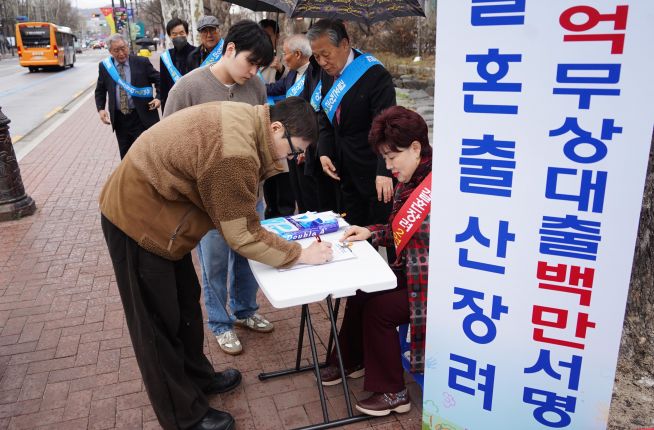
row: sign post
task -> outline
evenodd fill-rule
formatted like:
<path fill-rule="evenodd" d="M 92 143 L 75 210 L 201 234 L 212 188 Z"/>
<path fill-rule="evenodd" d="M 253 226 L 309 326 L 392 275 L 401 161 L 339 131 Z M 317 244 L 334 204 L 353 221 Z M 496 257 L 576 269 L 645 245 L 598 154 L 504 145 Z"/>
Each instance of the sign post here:
<path fill-rule="evenodd" d="M 440 0 L 438 4 L 437 73 L 432 200 L 428 318 L 423 429 L 606 429 L 654 119 L 651 42 L 654 38 L 654 3 L 631 0 L 539 1 Z"/>

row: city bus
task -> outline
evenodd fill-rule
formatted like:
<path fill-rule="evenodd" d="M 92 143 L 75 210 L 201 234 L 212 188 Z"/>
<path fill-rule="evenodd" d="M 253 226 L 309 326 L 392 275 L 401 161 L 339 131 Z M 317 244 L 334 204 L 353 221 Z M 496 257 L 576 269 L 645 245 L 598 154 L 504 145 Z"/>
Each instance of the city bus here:
<path fill-rule="evenodd" d="M 18 52 L 20 65 L 24 67 L 28 67 L 30 72 L 34 72 L 41 68 L 64 68 L 68 66 L 73 67 L 76 60 L 74 42 L 76 38 L 72 33 L 70 28 L 44 22 L 22 22 L 16 24 L 16 44 Z"/>

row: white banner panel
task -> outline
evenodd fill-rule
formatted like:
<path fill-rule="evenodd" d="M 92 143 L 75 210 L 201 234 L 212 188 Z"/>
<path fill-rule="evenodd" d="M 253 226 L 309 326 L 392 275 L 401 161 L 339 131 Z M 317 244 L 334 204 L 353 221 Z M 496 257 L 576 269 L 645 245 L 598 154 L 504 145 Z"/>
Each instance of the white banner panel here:
<path fill-rule="evenodd" d="M 653 54 L 654 1 L 570 0 L 438 0 L 433 187 L 427 341 L 423 429 L 601 429 L 606 427 L 633 255 L 654 116 Z"/>

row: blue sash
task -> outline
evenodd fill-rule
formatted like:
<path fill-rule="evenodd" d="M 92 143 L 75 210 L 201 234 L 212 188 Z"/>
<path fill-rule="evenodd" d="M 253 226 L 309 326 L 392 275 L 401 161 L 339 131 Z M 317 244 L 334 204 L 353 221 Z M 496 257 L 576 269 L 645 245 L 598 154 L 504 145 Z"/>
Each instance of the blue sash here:
<path fill-rule="evenodd" d="M 320 81 L 314 90 L 314 91 L 311 96 L 310 103 L 316 113 L 319 111 L 321 107 L 322 97 L 322 82 Z"/>
<path fill-rule="evenodd" d="M 116 84 L 120 85 L 126 92 L 128 94 L 132 97 L 149 98 L 153 98 L 153 92 L 152 87 L 135 87 L 124 81 L 120 76 L 112 61 L 112 57 L 108 57 L 103 60 L 102 63 Z"/>
<path fill-rule="evenodd" d="M 175 83 L 180 79 L 182 75 L 173 63 L 169 52 L 167 49 L 161 56 L 161 58 L 173 81 Z"/>
<path fill-rule="evenodd" d="M 268 96 L 268 104 L 272 105 L 276 103 L 277 101 L 282 100 L 288 97 L 298 96 L 304 88 L 305 80 L 306 76 L 304 74 L 292 87 L 288 89 L 285 95 L 279 96 Z"/>
<path fill-rule="evenodd" d="M 210 65 L 216 62 L 221 58 L 223 54 L 222 51 L 223 51 L 224 39 L 221 39 L 211 52 L 205 59 L 200 66 L 201 67 L 205 66 Z"/>
<path fill-rule="evenodd" d="M 301 78 L 292 86 L 288 89 L 286 93 L 286 97 L 290 97 L 297 96 L 301 93 L 304 88 L 306 78 L 306 74 L 303 74 Z"/>
<path fill-rule="evenodd" d="M 338 107 L 344 96 L 368 69 L 375 65 L 382 63 L 373 56 L 369 54 L 363 54 L 353 60 L 346 68 L 340 78 L 336 80 L 322 102 L 322 106 L 330 121 L 332 122 Z"/>
<path fill-rule="evenodd" d="M 283 96 L 267 96 L 267 102 L 265 102 L 269 105 L 274 105 L 276 101 L 286 98 Z M 266 82 L 261 72 L 260 68 L 257 72 L 257 75 L 261 80 L 265 87 L 266 86 Z"/>

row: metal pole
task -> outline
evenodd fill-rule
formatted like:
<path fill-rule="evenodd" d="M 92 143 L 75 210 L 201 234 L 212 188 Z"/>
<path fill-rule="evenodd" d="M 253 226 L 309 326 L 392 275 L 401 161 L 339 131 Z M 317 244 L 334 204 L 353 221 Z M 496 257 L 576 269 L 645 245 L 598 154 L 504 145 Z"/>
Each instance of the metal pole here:
<path fill-rule="evenodd" d="M 10 120 L 3 114 L 0 106 L 0 221 L 14 220 L 26 216 L 32 215 L 36 209 L 35 203 L 31 197 L 26 194 L 20 173 L 20 171 L 13 147 L 9 130 L 9 126 Z"/>

